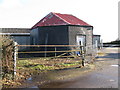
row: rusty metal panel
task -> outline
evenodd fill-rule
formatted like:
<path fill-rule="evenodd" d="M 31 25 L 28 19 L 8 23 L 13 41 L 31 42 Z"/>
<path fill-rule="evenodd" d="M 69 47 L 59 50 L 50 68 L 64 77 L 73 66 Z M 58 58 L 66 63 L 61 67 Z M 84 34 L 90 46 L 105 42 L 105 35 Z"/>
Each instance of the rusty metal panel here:
<path fill-rule="evenodd" d="M 32 27 L 32 29 L 37 27 L 44 26 L 51 26 L 64 25 L 74 25 L 87 26 L 92 26 L 88 24 L 82 20 L 72 15 L 66 14 L 54 13 L 50 13 L 42 19 Z"/>

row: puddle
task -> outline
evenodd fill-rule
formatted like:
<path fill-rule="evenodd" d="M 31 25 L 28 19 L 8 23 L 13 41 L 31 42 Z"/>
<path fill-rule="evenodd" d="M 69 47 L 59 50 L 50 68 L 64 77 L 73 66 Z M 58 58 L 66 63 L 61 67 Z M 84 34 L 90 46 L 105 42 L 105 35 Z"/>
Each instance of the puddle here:
<path fill-rule="evenodd" d="M 31 81 L 32 79 L 32 77 L 30 77 L 26 80 Z"/>
<path fill-rule="evenodd" d="M 110 66 L 117 67 L 118 67 L 118 65 L 112 65 Z"/>
<path fill-rule="evenodd" d="M 27 80 L 28 83 L 32 83 L 32 77 L 29 77 Z"/>
<path fill-rule="evenodd" d="M 108 81 L 112 82 L 116 80 L 111 79 Z"/>
<path fill-rule="evenodd" d="M 32 86 L 34 87 L 29 87 L 32 88 L 39 88 L 36 86 Z"/>
<path fill-rule="evenodd" d="M 29 77 L 27 80 L 28 83 L 33 83 L 33 82 L 32 79 L 33 81 L 32 77 Z M 39 90 L 39 87 L 37 86 L 30 86 L 32 87 L 28 87 L 26 90 L 28 89 L 29 90 L 29 88 L 34 88 Z"/>

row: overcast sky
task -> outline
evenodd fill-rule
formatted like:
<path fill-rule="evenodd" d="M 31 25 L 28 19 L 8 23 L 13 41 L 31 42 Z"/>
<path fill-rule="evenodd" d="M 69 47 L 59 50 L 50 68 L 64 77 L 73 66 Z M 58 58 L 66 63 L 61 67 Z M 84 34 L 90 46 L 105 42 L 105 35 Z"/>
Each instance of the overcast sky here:
<path fill-rule="evenodd" d="M 0 28 L 30 28 L 41 19 L 45 16 L 51 12 L 53 12 L 65 14 L 72 14 L 77 17 L 81 19 L 89 24 L 94 26 L 94 34 L 99 34 L 103 40 L 105 42 L 112 41 L 118 38 L 118 1 L 120 1 L 120 0 L 0 0 Z"/>

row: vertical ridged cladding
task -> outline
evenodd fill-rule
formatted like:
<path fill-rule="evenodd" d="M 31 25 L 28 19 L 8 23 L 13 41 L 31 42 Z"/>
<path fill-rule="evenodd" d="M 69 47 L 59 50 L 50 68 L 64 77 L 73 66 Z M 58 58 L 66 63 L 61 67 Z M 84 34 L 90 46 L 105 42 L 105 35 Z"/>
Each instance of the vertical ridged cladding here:
<path fill-rule="evenodd" d="M 90 55 L 92 54 L 92 49 L 93 45 L 92 47 L 93 39 L 93 29 L 89 27 L 87 28 L 86 28 L 85 32 L 86 30 L 86 42 L 87 54 L 91 54 Z"/>
<path fill-rule="evenodd" d="M 93 38 L 92 40 L 93 32 L 93 28 L 90 26 L 69 26 L 69 44 L 72 45 L 76 45 L 76 36 L 79 35 L 85 35 L 86 37 L 86 41 L 85 39 L 86 43 L 85 41 L 87 49 L 87 54 L 91 54 L 92 50 L 92 44 Z"/>
<path fill-rule="evenodd" d="M 30 28 L 0 28 L 0 33 L 30 33 Z"/>
<path fill-rule="evenodd" d="M 37 45 L 39 43 L 39 39 L 38 35 L 39 37 L 38 28 L 34 28 L 36 29 L 31 30 L 30 35 L 30 43 L 33 45 Z"/>
<path fill-rule="evenodd" d="M 35 41 L 36 44 L 41 45 L 68 45 L 69 44 L 68 40 L 69 42 L 68 37 L 68 27 L 65 25 L 61 26 L 52 26 L 38 27 L 38 33 L 34 32 L 37 31 L 33 29 L 31 33 L 32 33 L 33 36 L 32 37 L 37 39 L 37 38 L 39 39 Z M 57 49 L 56 47 L 57 51 L 69 49 L 66 47 L 57 47 Z M 47 52 L 48 51 L 54 51 L 55 49 L 55 47 L 47 47 Z M 38 49 L 42 50 L 40 51 L 44 51 L 46 48 L 44 47 Z M 54 56 L 54 53 L 47 53 L 48 56 L 53 54 Z"/>
<path fill-rule="evenodd" d="M 46 40 L 46 35 L 48 37 L 47 42 L 47 46 L 48 45 L 55 45 L 53 44 L 58 45 L 68 45 L 68 30 L 67 26 L 63 25 L 64 26 L 53 26 L 39 27 L 39 36 L 38 36 L 40 40 L 39 43 L 40 44 L 44 44 L 42 45 L 46 44 L 45 42 Z"/>
<path fill-rule="evenodd" d="M 74 45 L 78 44 L 76 42 L 76 36 L 79 35 L 79 36 L 82 35 L 83 37 L 83 34 L 86 38 L 85 42 L 86 44 L 87 50 L 87 54 L 92 54 L 92 44 L 93 38 L 92 40 L 93 36 L 92 38 L 93 34 L 93 28 L 90 26 L 81 26 L 75 25 L 77 26 L 73 25 L 63 25 L 59 26 L 51 26 L 39 27 L 38 29 L 38 33 L 35 34 L 34 37 L 39 39 L 36 41 L 39 41 L 35 43 L 37 44 L 44 45 Z M 36 32 L 31 32 L 34 33 Z M 47 39 L 47 44 L 46 42 Z"/>
<path fill-rule="evenodd" d="M 97 43 L 98 47 L 100 47 L 100 41 L 101 43 L 100 39 L 100 35 L 93 35 L 93 45 L 95 45 L 97 40 Z"/>

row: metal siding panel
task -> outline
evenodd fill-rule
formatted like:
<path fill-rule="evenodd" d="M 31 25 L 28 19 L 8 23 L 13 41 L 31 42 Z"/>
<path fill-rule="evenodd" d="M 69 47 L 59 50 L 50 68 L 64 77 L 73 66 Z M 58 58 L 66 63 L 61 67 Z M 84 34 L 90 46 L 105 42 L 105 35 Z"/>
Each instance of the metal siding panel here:
<path fill-rule="evenodd" d="M 93 35 L 93 44 L 95 44 L 96 39 L 98 43 L 98 47 L 100 44 L 100 36 Z"/>
<path fill-rule="evenodd" d="M 29 45 L 30 43 L 30 36 L 12 36 L 12 39 L 18 43 L 18 44 L 23 45 Z"/>
<path fill-rule="evenodd" d="M 53 13 L 50 13 L 42 19 L 32 27 L 32 29 L 37 27 L 44 26 L 50 26 L 63 25 L 73 25 L 86 26 L 92 26 L 88 24 L 82 20 L 72 15 L 68 14 Z"/>
<path fill-rule="evenodd" d="M 18 43 L 20 45 L 30 45 L 30 36 L 12 36 L 12 39 Z M 26 50 L 28 49 L 25 47 L 21 47 L 20 46 L 19 51 Z"/>
<path fill-rule="evenodd" d="M 48 34 L 48 43 L 46 44 L 50 45 L 54 45 L 52 44 L 59 45 L 67 45 L 68 43 L 68 37 L 67 26 L 52 26 L 48 27 L 39 27 L 39 33 L 40 43 L 38 44 L 45 44 L 46 35 Z"/>
<path fill-rule="evenodd" d="M 85 35 L 85 32 L 81 30 L 81 27 L 73 26 L 69 26 L 69 44 L 72 45 L 76 45 L 76 36 L 82 34 L 80 35 Z"/>
<path fill-rule="evenodd" d="M 39 37 L 38 35 L 39 41 L 39 45 L 68 45 L 69 44 L 68 35 L 68 30 L 67 26 L 50 26 L 48 27 L 39 27 L 39 33 L 38 31 L 39 35 L 38 33 Z M 57 50 L 65 50 L 68 48 L 64 47 L 66 48 L 62 47 L 57 47 Z M 56 49 L 54 47 L 50 47 L 48 48 L 47 49 L 47 50 L 51 50 L 52 51 Z M 47 48 L 42 47 L 44 48 L 38 48 L 42 51 L 43 51 Z M 56 54 L 61 54 L 59 53 L 58 53 Z M 48 54 L 46 55 L 51 55 L 49 54 Z"/>
<path fill-rule="evenodd" d="M 89 53 L 91 53 L 92 47 L 92 38 L 93 32 L 92 28 L 89 30 L 87 29 L 91 27 L 87 27 L 73 26 L 69 26 L 69 44 L 74 45 L 76 44 L 76 36 L 81 34 L 82 35 L 86 35 L 86 46 L 90 49 L 86 52 Z"/>
<path fill-rule="evenodd" d="M 31 40 L 30 40 L 32 45 L 35 44 L 35 45 L 39 43 L 38 41 L 39 37 L 38 39 L 39 33 L 38 32 L 38 28 L 34 29 L 32 29 L 30 33 L 30 36 Z"/>

